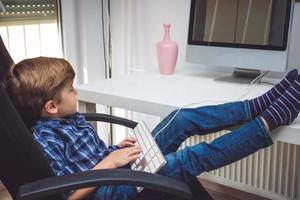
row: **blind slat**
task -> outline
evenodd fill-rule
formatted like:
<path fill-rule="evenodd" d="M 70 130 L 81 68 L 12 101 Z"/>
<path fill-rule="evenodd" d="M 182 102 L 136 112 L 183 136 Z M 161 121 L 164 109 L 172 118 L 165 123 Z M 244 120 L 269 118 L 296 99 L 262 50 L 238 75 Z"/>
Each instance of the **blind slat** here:
<path fill-rule="evenodd" d="M 5 8 L 6 12 L 1 12 L 0 15 L 0 22 L 14 21 L 35 20 L 42 20 L 57 19 L 57 0 L 2 0 L 2 2 Z"/>

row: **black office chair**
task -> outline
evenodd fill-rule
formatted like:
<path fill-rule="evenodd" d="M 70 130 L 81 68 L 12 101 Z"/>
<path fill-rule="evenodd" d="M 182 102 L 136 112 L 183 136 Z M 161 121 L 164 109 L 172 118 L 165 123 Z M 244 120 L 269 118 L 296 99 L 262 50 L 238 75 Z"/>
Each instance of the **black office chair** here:
<path fill-rule="evenodd" d="M 9 67 L 13 64 L 14 64 L 13 60 L 10 55 L 5 46 L 2 39 L 1 34 L 0 37 L 0 66 L 1 64 L 0 69 L 0 80 L 3 80 L 4 73 L 5 75 L 8 69 L 9 71 Z"/>
<path fill-rule="evenodd" d="M 190 187 L 195 193 L 193 199 L 211 199 L 211 198 L 196 178 L 189 185 L 173 179 L 159 175 L 125 169 L 99 170 L 94 170 L 86 172 L 82 172 L 64 176 L 55 176 L 52 171 L 48 162 L 43 155 L 40 148 L 35 142 L 32 135 L 14 106 L 2 85 L 0 80 L 0 179 L 14 199 L 23 200 L 39 199 L 50 200 L 61 199 L 61 193 L 81 188 L 106 185 L 129 185 L 146 187 L 145 192 L 150 193 L 154 191 L 168 194 L 162 199 L 192 199 L 192 193 Z M 133 129 L 137 124 L 136 122 L 104 114 L 85 114 L 87 120 L 108 122 L 122 125 Z M 3 75 L 13 63 L 13 61 L 4 46 L 0 35 L 0 70 L 1 74 L 0 79 Z M 141 198 L 138 195 L 136 199 Z"/>

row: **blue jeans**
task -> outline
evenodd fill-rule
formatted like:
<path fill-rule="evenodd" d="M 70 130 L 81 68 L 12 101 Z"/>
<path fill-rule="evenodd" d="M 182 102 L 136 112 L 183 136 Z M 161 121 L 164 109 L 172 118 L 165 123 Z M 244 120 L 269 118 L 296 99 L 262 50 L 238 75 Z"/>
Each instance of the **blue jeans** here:
<path fill-rule="evenodd" d="M 243 158 L 255 152 L 272 144 L 272 140 L 266 129 L 264 124 L 260 118 L 251 119 L 248 101 L 236 102 L 213 106 L 207 106 L 195 108 L 182 109 L 170 124 L 156 136 L 155 140 L 163 153 L 167 162 L 158 173 L 165 176 L 171 177 L 184 182 L 190 181 L 193 177 L 197 176 L 203 172 L 213 170 L 234 162 Z M 123 200 L 130 199 L 136 195 L 135 187 L 127 186 L 109 186 L 105 187 L 99 187 L 94 193 L 94 199 L 104 199 Z M 245 124 L 233 131 L 216 139 L 209 144 L 204 142 L 177 151 L 182 142 L 190 136 L 199 135 L 204 135 L 237 125 Z M 152 134 L 154 135 L 165 126 L 177 111 L 173 111 L 153 130 Z M 150 196 L 146 196 L 140 199 L 153 199 L 161 197 L 162 193 L 155 193 Z M 147 194 L 146 188 L 144 193 Z"/>

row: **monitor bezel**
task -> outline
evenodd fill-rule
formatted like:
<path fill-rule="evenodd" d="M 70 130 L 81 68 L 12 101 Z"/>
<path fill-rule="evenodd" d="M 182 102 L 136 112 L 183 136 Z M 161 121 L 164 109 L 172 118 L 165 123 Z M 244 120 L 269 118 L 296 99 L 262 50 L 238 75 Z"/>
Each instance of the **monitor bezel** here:
<path fill-rule="evenodd" d="M 231 43 L 213 42 L 197 41 L 193 40 L 192 35 L 193 33 L 194 23 L 195 4 L 197 0 L 191 0 L 190 15 L 189 21 L 188 38 L 188 44 L 191 45 L 198 45 L 216 47 L 224 47 L 237 48 L 252 49 L 267 50 L 271 50 L 284 51 L 287 49 L 288 43 L 289 30 L 291 15 L 292 0 L 287 0 L 286 15 L 287 16 L 285 19 L 284 25 L 283 42 L 282 46 L 278 46 L 268 45 L 269 46 L 263 45 L 247 44 Z"/>

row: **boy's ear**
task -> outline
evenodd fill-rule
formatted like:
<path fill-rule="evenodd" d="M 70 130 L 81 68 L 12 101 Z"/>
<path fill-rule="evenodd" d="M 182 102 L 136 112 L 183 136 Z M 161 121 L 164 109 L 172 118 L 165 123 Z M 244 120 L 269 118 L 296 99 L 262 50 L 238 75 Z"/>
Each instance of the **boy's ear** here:
<path fill-rule="evenodd" d="M 48 103 L 47 101 L 44 107 L 45 111 L 48 113 L 54 114 L 57 113 L 57 107 L 54 101 L 53 100 L 49 100 Z"/>

